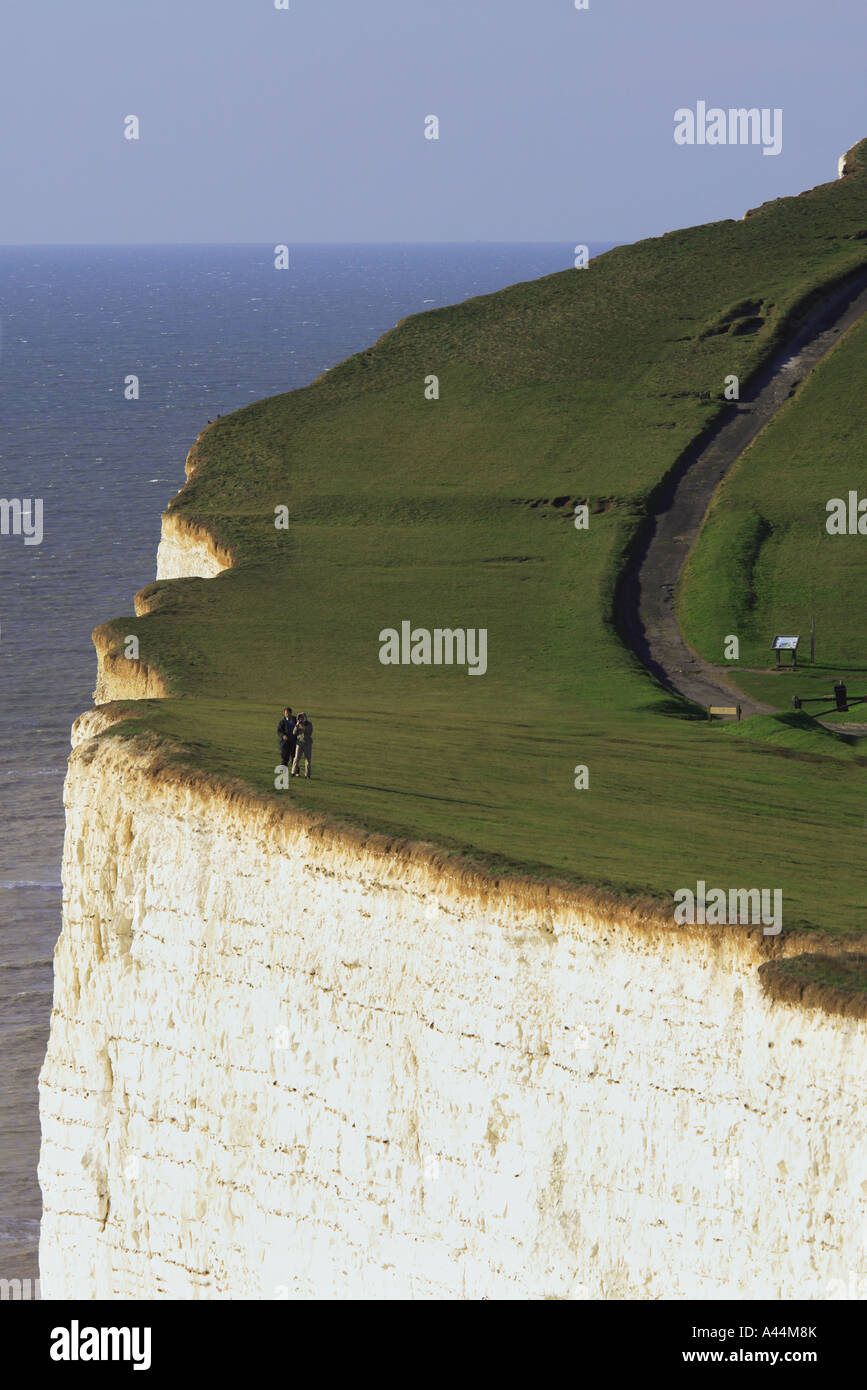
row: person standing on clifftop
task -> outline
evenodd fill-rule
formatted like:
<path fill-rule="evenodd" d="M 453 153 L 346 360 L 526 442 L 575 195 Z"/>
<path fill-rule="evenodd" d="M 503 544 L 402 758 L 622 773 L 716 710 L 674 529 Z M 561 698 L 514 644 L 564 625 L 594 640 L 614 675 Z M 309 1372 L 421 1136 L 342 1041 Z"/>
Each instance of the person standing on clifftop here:
<path fill-rule="evenodd" d="M 313 730 L 311 723 L 302 711 L 298 716 L 295 726 L 295 735 L 296 745 L 294 759 L 292 765 L 292 776 L 299 775 L 298 768 L 300 758 L 303 756 L 305 764 L 305 777 L 309 779 L 311 775 Z"/>
<path fill-rule="evenodd" d="M 295 734 L 296 720 L 292 714 L 292 709 L 287 706 L 284 710 L 284 716 L 280 721 L 277 727 L 278 737 L 278 748 L 281 764 L 288 767 L 292 761 L 295 748 Z"/>

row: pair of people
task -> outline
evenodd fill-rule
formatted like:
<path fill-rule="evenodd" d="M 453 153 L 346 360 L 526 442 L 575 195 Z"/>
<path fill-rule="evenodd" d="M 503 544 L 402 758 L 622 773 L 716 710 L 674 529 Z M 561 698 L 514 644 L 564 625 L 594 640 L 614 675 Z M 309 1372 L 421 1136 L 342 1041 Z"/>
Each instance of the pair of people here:
<path fill-rule="evenodd" d="M 302 711 L 295 717 L 290 707 L 286 707 L 277 728 L 281 765 L 289 767 L 291 762 L 291 776 L 300 775 L 299 768 L 300 759 L 304 760 L 306 778 L 311 778 L 313 729 L 312 723 Z"/>

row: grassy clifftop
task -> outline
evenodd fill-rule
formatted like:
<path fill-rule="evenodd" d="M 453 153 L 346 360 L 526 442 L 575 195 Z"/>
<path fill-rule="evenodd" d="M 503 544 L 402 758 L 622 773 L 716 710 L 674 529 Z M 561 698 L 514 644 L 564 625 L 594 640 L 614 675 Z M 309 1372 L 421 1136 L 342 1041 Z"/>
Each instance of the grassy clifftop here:
<path fill-rule="evenodd" d="M 867 536 L 827 533 L 827 502 L 836 497 L 847 504 L 850 490 L 867 497 L 863 447 L 867 424 L 867 324 L 863 320 L 851 330 L 732 469 L 716 497 L 685 576 L 681 605 L 682 624 L 693 645 L 711 661 L 722 661 L 726 633 L 740 634 L 739 664 L 731 671 L 741 688 L 760 699 L 787 706 L 792 691 L 804 698 L 825 697 L 823 702 L 804 706 L 817 714 L 835 703 L 828 696 L 836 676 L 845 679 L 850 694 L 867 695 L 867 648 L 864 619 L 867 602 Z M 816 618 L 816 665 L 794 674 L 768 674 L 755 669 L 769 665 L 769 645 L 773 632 L 801 633 L 800 661 L 808 661 L 810 618 Z M 867 722 L 867 706 L 854 706 L 838 723 Z"/>
<path fill-rule="evenodd" d="M 785 923 L 851 931 L 861 927 L 862 757 L 805 743 L 725 737 L 663 694 L 619 641 L 612 611 L 616 576 L 652 489 L 720 409 L 725 376 L 750 377 L 824 289 L 867 264 L 867 141 L 852 151 L 846 178 L 761 208 L 748 217 L 682 231 L 603 254 L 588 266 L 408 319 L 374 345 L 298 391 L 253 404 L 208 428 L 194 449 L 191 478 L 169 510 L 210 532 L 234 555 L 234 567 L 215 579 L 158 582 L 138 596 L 144 615 L 103 626 L 99 640 L 119 653 L 130 632 L 175 697 L 142 706 L 149 727 L 180 744 L 189 762 L 273 792 L 277 711 L 287 702 L 310 711 L 316 726 L 315 779 L 275 795 L 370 826 L 472 851 L 476 858 L 662 899 L 699 878 L 723 886 L 782 888 Z M 487 629 L 488 672 L 475 678 L 458 666 L 382 666 L 379 633 L 406 620 L 415 628 Z M 588 502 L 589 529 L 574 528 L 573 504 Z M 587 790 L 573 786 L 578 764 L 590 769 Z M 425 380 L 439 380 L 439 400 L 425 399 Z M 287 529 L 273 525 L 280 506 L 290 509 Z M 829 885 L 828 856 L 841 866 Z"/>

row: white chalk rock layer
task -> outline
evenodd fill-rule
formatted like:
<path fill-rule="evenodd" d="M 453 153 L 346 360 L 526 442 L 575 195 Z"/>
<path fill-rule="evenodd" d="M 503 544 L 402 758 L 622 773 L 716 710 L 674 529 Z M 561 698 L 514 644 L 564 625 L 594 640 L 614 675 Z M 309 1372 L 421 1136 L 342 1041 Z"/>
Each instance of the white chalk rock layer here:
<path fill-rule="evenodd" d="M 42 1291 L 45 1298 L 708 1298 L 827 1298 L 866 1285 L 867 1179 L 860 1108 L 867 1065 L 865 1024 L 774 1002 L 760 992 L 756 948 L 745 937 L 653 932 L 466 892 L 422 862 L 341 841 L 157 771 L 110 735 L 88 739 L 82 726 L 66 784 L 64 905 L 49 1048 L 41 1076 Z"/>
<path fill-rule="evenodd" d="M 179 516 L 167 513 L 162 516 L 161 535 L 157 553 L 157 580 L 163 580 L 194 577 L 212 578 L 231 566 L 230 557 L 220 550 L 205 529 L 192 527 Z"/>

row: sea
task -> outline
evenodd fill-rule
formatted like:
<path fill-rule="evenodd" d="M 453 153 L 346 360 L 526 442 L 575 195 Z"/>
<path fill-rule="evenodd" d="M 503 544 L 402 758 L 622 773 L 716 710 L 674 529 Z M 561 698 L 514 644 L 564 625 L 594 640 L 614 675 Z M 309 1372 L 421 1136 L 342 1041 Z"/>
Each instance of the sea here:
<path fill-rule="evenodd" d="M 207 421 L 266 396 L 304 386 L 324 370 L 368 345 L 402 318 L 572 267 L 574 248 L 565 244 L 305 245 L 290 248 L 288 270 L 276 270 L 274 247 L 255 245 L 0 247 L 0 499 L 30 501 L 31 544 L 23 534 L 0 534 L 0 1156 L 0 1279 L 36 1279 L 41 1198 L 36 1176 L 40 1142 L 37 1079 L 47 1042 L 52 996 L 52 956 L 61 926 L 62 791 L 72 721 L 91 704 L 96 669 L 90 631 L 108 618 L 132 612 L 132 594 L 154 578 L 162 509 L 183 483 L 186 451 Z M 130 398 L 132 376 L 138 378 L 138 399 Z M 42 501 L 42 534 L 39 538 L 37 499 Z"/>

